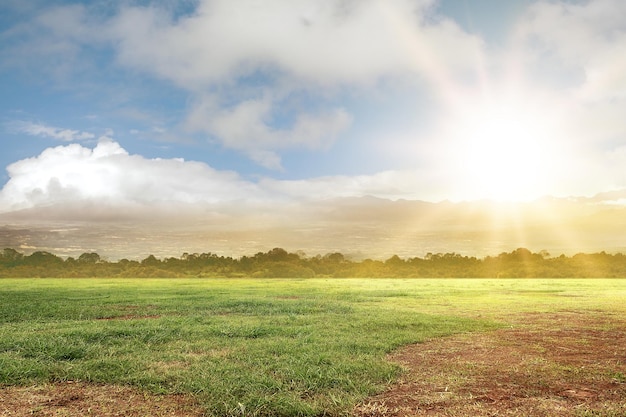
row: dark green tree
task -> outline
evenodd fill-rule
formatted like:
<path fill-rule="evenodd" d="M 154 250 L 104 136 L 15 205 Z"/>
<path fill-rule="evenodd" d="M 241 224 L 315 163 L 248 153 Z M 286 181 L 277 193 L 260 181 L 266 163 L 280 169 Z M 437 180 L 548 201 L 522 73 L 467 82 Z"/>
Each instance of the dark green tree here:
<path fill-rule="evenodd" d="M 96 253 L 84 253 L 79 256 L 78 261 L 78 262 L 82 263 L 93 264 L 98 263 L 102 260 L 101 259 L 100 255 Z"/>

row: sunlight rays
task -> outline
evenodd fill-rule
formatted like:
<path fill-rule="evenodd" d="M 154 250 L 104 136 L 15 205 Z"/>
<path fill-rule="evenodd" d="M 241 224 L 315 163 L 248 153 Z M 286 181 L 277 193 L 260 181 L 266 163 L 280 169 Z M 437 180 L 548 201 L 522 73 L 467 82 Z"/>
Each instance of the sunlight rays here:
<path fill-rule="evenodd" d="M 438 163 L 447 170 L 456 200 L 489 199 L 499 201 L 528 201 L 549 193 L 556 184 L 562 156 L 558 126 L 563 114 L 559 108 L 567 103 L 554 103 L 552 98 L 527 86 L 518 51 L 513 51 L 503 56 L 492 57 L 490 62 L 484 45 L 477 38 L 467 42 L 467 50 L 462 52 L 468 59 L 463 67 L 456 67 L 447 55 L 430 47 L 429 38 L 440 36 L 436 29 L 421 21 L 417 29 L 398 17 L 390 6 L 380 6 L 384 17 L 394 29 L 399 43 L 412 63 L 415 73 L 426 79 L 442 110 L 442 115 L 436 123 L 439 127 L 430 136 L 440 149 Z"/>
<path fill-rule="evenodd" d="M 458 202 L 476 200 L 475 211 L 467 212 L 450 225 L 445 209 L 420 212 L 399 234 L 399 238 L 409 247 L 416 242 L 416 233 L 423 233 L 435 224 L 457 232 L 465 227 L 475 239 L 475 250 L 509 250 L 513 247 L 528 247 L 537 251 L 549 246 L 547 242 L 561 242 L 558 246 L 581 249 L 584 245 L 580 235 L 572 228 L 571 219 L 565 220 L 560 217 L 562 208 L 539 202 L 540 197 L 551 194 L 563 184 L 563 176 L 571 171 L 570 162 L 574 149 L 567 143 L 562 125 L 572 107 L 566 96 L 558 99 L 529 85 L 523 66 L 523 53 L 521 44 L 514 41 L 512 49 L 488 62 L 484 45 L 477 42 L 470 51 L 463 54 L 473 53 L 473 65 L 458 71 L 437 52 L 427 46 L 428 26 L 421 23 L 418 31 L 396 16 L 391 8 L 382 6 L 383 14 L 395 29 L 398 40 L 411 59 L 416 72 L 427 79 L 438 99 L 444 115 L 438 123 L 442 127 L 432 134 L 440 151 L 433 154 L 448 173 L 450 183 Z"/>

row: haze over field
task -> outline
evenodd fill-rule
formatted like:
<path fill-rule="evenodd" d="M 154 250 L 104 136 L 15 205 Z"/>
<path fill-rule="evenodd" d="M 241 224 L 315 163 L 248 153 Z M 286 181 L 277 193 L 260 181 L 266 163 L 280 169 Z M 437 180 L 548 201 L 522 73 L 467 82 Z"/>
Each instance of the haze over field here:
<path fill-rule="evenodd" d="M 67 257 L 94 250 L 107 257 L 178 256 L 184 252 L 215 252 L 228 255 L 248 254 L 279 247 L 312 255 L 338 251 L 358 257 L 411 256 L 453 251 L 481 256 L 522 247 L 554 253 L 626 250 L 626 35 L 626 3 L 620 0 L 565 1 L 409 0 L 289 0 L 85 1 L 5 0 L 0 6 L 0 164 L 7 169 L 0 176 L 0 245 L 25 251 L 48 250 Z"/>

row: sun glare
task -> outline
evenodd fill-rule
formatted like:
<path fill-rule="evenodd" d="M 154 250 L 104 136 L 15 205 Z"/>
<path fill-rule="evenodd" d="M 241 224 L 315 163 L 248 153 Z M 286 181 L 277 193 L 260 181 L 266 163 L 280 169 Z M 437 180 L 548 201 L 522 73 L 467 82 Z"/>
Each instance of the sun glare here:
<path fill-rule="evenodd" d="M 470 198 L 482 198 L 500 201 L 523 201 L 539 197 L 550 174 L 548 160 L 551 154 L 549 120 L 543 119 L 535 112 L 531 112 L 521 106 L 512 106 L 500 103 L 480 107 L 467 112 L 460 123 L 455 128 L 456 167 L 463 186 L 463 192 Z"/>

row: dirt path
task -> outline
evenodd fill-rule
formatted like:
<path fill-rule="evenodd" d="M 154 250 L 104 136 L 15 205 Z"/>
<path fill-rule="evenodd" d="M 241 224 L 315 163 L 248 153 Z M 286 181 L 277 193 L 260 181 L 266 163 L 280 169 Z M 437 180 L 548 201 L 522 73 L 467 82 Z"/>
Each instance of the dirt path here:
<path fill-rule="evenodd" d="M 410 346 L 395 353 L 390 359 L 405 367 L 406 372 L 402 379 L 383 393 L 357 406 L 354 413 L 356 417 L 395 416 L 539 416 L 626 417 L 626 317 L 598 312 L 569 312 L 560 314 L 515 316 L 510 319 L 511 327 L 493 332 L 459 335 Z"/>

